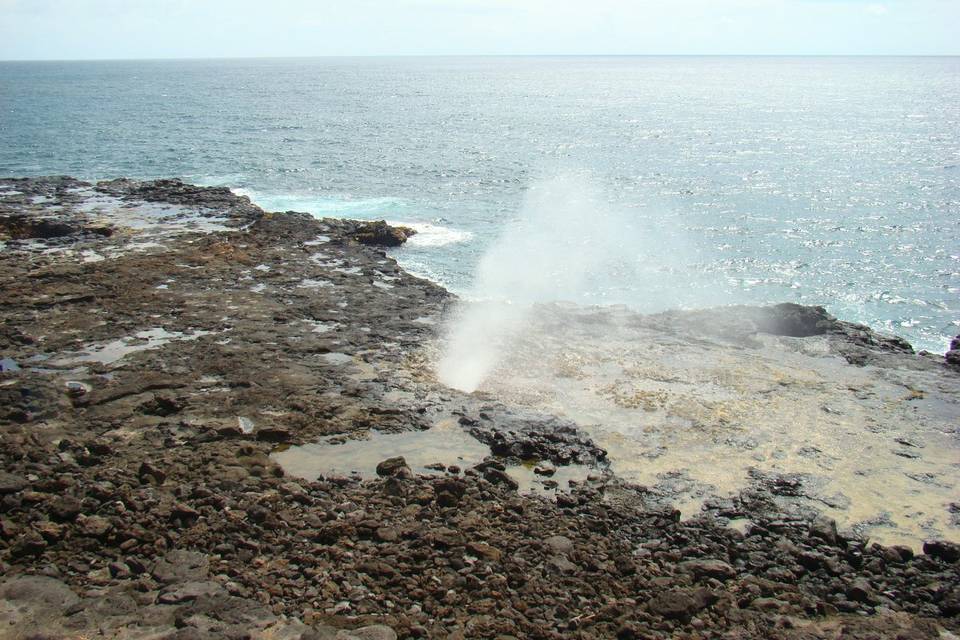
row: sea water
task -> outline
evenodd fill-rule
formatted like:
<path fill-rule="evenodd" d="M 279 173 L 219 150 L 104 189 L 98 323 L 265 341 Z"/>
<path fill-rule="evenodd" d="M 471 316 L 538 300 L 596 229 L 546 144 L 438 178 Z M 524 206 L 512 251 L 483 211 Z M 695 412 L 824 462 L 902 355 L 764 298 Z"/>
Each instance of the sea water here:
<path fill-rule="evenodd" d="M 556 217 L 568 241 L 546 249 L 576 258 L 578 232 L 596 249 L 609 242 L 617 259 L 597 262 L 567 297 L 584 304 L 623 303 L 640 311 L 786 301 L 825 305 L 834 315 L 904 336 L 917 347 L 943 353 L 960 323 L 960 58 L 593 57 L 363 58 L 170 61 L 0 63 L 0 176 L 69 174 L 85 179 L 178 177 L 201 184 L 229 186 L 269 210 L 299 210 L 321 215 L 386 220 L 411 225 L 421 232 L 395 254 L 405 268 L 470 296 L 477 266 L 507 232 L 515 233 L 530 200 L 563 204 L 565 175 L 587 185 L 596 208 Z M 532 271 L 540 260 L 517 261 L 520 279 Z M 542 229 L 550 211 L 536 212 Z"/>

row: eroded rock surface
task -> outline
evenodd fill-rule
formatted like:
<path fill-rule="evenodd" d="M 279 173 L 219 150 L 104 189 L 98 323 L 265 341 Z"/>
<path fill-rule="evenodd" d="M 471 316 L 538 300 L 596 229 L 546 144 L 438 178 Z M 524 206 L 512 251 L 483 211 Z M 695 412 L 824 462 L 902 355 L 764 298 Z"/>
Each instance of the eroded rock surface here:
<path fill-rule="evenodd" d="M 916 354 L 905 342 L 829 316 L 822 308 L 784 304 L 766 308 L 742 307 L 643 315 L 621 308 L 585 308 L 545 304 L 530 312 L 527 324 L 501 349 L 508 355 L 480 388 L 480 392 L 575 425 L 579 435 L 606 451 L 611 470 L 620 478 L 648 487 L 651 495 L 680 508 L 685 517 L 708 508 L 730 514 L 749 512 L 742 506 L 756 491 L 773 497 L 782 511 L 814 517 L 822 512 L 837 520 L 842 528 L 887 544 L 904 544 L 919 549 L 925 539 L 943 537 L 960 543 L 955 497 L 960 489 L 960 376 L 936 354 Z"/>
<path fill-rule="evenodd" d="M 760 470 L 752 486 L 685 521 L 657 490 L 611 475 L 605 446 L 575 421 L 494 395 L 456 393 L 435 381 L 430 360 L 450 297 L 442 288 L 404 273 L 388 255 L 354 240 L 360 223 L 264 212 L 227 190 L 199 188 L 176 181 L 84 183 L 68 178 L 0 180 L 0 216 L 21 225 L 3 227 L 0 276 L 4 314 L 0 329 L 0 460 L 0 637 L 231 638 L 594 638 L 691 637 L 791 638 L 886 637 L 937 638 L 958 630 L 958 564 L 950 542 L 931 542 L 925 550 L 873 544 L 805 510 L 784 510 L 783 500 L 807 490 L 802 478 Z M 341 475 L 301 478 L 286 475 L 271 454 L 302 443 L 440 428 L 476 437 L 499 455 L 475 464 L 438 464 L 428 474 L 394 462 L 384 478 Z M 528 457 L 541 483 L 555 482 L 572 463 L 587 465 L 589 475 L 543 496 L 528 496 L 506 470 Z M 801 308 L 774 329 L 830 341 L 837 324 L 818 311 Z M 917 358 L 864 332 L 852 344 L 867 370 L 875 358 Z M 67 225 L 69 233 L 47 237 L 8 231 L 36 225 Z M 756 326 L 741 338 L 756 341 Z"/>

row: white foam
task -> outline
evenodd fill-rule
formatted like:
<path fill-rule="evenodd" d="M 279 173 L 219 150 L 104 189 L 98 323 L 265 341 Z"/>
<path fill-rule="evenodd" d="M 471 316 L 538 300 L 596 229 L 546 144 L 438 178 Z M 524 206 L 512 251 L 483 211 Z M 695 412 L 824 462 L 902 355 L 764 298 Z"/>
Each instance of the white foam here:
<path fill-rule="evenodd" d="M 407 240 L 406 245 L 412 247 L 437 247 L 466 242 L 472 238 L 473 234 L 469 232 L 423 222 L 405 222 L 389 221 L 392 226 L 404 226 L 414 229 L 417 233 Z"/>
<path fill-rule="evenodd" d="M 401 199 L 390 197 L 366 198 L 354 198 L 350 195 L 330 196 L 323 196 L 304 194 L 269 194 L 246 188 L 236 188 L 231 190 L 236 195 L 248 197 L 256 205 L 267 211 L 298 211 L 308 213 L 318 218 L 328 217 L 341 218 L 362 218 L 383 217 L 385 210 L 393 211 L 406 208 L 408 204 Z"/>

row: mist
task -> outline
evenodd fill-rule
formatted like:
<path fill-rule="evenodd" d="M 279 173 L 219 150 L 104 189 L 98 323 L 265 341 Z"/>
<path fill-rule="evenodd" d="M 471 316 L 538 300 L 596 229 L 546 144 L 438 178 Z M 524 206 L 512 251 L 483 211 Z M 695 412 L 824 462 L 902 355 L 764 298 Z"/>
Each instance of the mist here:
<path fill-rule="evenodd" d="M 517 218 L 491 246 L 479 263 L 470 293 L 451 315 L 445 330 L 446 346 L 437 367 L 438 378 L 449 386 L 469 392 L 475 391 L 494 370 L 514 341 L 525 329 L 533 305 L 540 302 L 566 301 L 591 304 L 622 302 L 610 294 L 619 279 L 633 280 L 643 265 L 644 237 L 640 230 L 636 213 L 620 210 L 586 174 L 567 172 L 535 183 L 528 190 Z"/>

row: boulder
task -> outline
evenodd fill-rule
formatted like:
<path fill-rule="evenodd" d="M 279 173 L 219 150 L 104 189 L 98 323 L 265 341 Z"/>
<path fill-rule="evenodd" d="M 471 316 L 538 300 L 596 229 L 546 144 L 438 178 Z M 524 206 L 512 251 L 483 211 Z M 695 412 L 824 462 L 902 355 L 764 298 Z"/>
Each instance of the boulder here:
<path fill-rule="evenodd" d="M 814 519 L 809 528 L 809 534 L 813 537 L 819 538 L 830 544 L 836 544 L 838 534 L 836 522 L 831 518 L 821 515 Z"/>
<path fill-rule="evenodd" d="M 574 547 L 573 542 L 568 537 L 560 535 L 557 535 L 546 538 L 543 543 L 555 553 L 567 554 L 573 551 Z"/>
<path fill-rule="evenodd" d="M 678 568 L 683 572 L 692 574 L 697 579 L 708 578 L 712 578 L 723 581 L 730 579 L 736 576 L 736 572 L 732 566 L 726 562 L 716 559 L 695 559 L 680 563 Z"/>
<path fill-rule="evenodd" d="M 946 562 L 957 562 L 960 558 L 960 544 L 953 543 L 942 540 L 929 540 L 923 543 L 923 550 L 925 554 L 937 558 Z"/>
<path fill-rule="evenodd" d="M 410 473 L 410 469 L 406 462 L 405 458 L 401 456 L 397 456 L 383 460 L 376 466 L 376 473 L 382 477 L 393 477 Z"/>
<path fill-rule="evenodd" d="M 416 234 L 416 231 L 407 227 L 388 225 L 384 220 L 362 224 L 357 228 L 352 237 L 358 242 L 367 245 L 384 246 L 393 247 L 402 245 L 408 238 Z"/>
<path fill-rule="evenodd" d="M 717 596 L 706 589 L 701 588 L 696 590 L 680 589 L 673 589 L 665 592 L 655 597 L 648 602 L 648 609 L 653 614 L 668 619 L 687 620 L 702 610 L 716 602 Z"/>
<path fill-rule="evenodd" d="M 23 477 L 5 472 L 0 471 L 0 495 L 15 493 L 24 489 L 28 483 Z"/>

